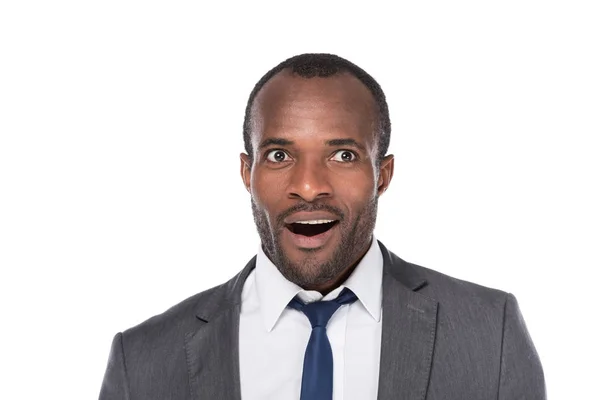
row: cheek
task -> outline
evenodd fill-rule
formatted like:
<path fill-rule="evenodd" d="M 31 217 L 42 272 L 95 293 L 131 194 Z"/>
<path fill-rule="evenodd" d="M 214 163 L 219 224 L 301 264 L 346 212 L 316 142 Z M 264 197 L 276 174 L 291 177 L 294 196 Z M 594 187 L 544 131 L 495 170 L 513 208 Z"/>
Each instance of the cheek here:
<path fill-rule="evenodd" d="M 351 215 L 362 212 L 366 205 L 371 203 L 375 195 L 371 185 L 367 185 L 360 187 L 357 185 L 348 185 L 350 186 L 345 188 L 340 192 L 338 192 L 338 199 L 346 205 Z"/>
<path fill-rule="evenodd" d="M 284 186 L 278 181 L 276 176 L 270 176 L 273 175 L 261 171 L 257 171 L 251 175 L 251 194 L 255 202 L 260 208 L 264 209 L 269 213 L 273 212 L 273 207 L 278 204 L 283 194 L 280 189 Z"/>
<path fill-rule="evenodd" d="M 344 199 L 350 203 L 365 203 L 372 199 L 377 194 L 377 184 L 373 172 L 369 170 L 364 170 L 362 171 L 357 171 L 352 174 L 346 174 L 337 179 L 335 192 L 338 198 Z"/>

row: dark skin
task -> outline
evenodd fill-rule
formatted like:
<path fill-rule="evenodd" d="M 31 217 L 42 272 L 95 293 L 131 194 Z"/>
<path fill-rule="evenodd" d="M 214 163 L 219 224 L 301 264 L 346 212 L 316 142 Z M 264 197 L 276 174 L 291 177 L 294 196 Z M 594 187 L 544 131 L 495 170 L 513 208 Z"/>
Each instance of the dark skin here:
<path fill-rule="evenodd" d="M 271 79 L 261 90 L 254 102 L 252 112 L 252 155 L 241 153 L 241 175 L 245 186 L 251 194 L 255 219 L 265 252 L 286 278 L 307 290 L 316 290 L 325 295 L 344 282 L 370 247 L 375 220 L 378 198 L 389 186 L 393 173 L 394 157 L 390 154 L 378 163 L 377 110 L 373 95 L 358 79 L 346 72 L 324 78 L 318 77 L 307 79 L 293 75 L 290 71 L 284 70 Z M 336 219 L 336 224 L 326 238 L 313 247 L 302 245 L 286 227 L 286 223 L 300 219 Z"/>

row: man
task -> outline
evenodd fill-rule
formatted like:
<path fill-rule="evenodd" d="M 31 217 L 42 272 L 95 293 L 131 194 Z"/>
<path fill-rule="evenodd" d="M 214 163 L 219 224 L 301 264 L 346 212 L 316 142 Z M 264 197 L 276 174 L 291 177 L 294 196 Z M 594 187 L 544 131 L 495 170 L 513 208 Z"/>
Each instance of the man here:
<path fill-rule="evenodd" d="M 249 97 L 244 125 L 245 154 L 241 154 L 241 178 L 251 197 L 252 210 L 262 244 L 257 255 L 229 282 L 196 295 L 137 326 L 115 336 L 99 399 L 247 399 L 426 399 L 430 400 L 545 399 L 545 386 L 541 364 L 513 295 L 459 280 L 401 260 L 373 237 L 378 200 L 388 187 L 393 176 L 394 157 L 386 154 L 390 138 L 390 123 L 385 96 L 377 82 L 361 68 L 335 55 L 305 54 L 288 59 L 267 73 L 257 84 Z"/>

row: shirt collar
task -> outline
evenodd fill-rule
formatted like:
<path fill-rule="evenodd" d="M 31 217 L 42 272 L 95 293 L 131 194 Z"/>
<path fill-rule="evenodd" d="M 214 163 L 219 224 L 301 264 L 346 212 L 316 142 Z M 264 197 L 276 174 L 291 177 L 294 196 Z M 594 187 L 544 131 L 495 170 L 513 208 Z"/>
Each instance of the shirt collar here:
<path fill-rule="evenodd" d="M 327 300 L 335 298 L 343 288 L 347 287 L 354 292 L 359 300 L 374 320 L 379 323 L 381 316 L 383 259 L 377 240 L 373 237 L 370 247 L 348 279 L 338 288 L 329 293 L 324 297 L 317 291 L 306 291 L 297 285 L 287 280 L 265 254 L 260 245 L 256 261 L 256 288 L 263 320 L 266 330 L 270 332 L 274 327 L 282 313 L 292 299 L 298 294 L 304 302 L 318 301 L 322 299 Z"/>

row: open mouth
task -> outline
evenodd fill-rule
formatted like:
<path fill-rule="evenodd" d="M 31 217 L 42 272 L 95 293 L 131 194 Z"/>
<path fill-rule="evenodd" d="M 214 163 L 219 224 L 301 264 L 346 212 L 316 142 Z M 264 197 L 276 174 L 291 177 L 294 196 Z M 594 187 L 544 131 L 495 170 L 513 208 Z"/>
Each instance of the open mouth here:
<path fill-rule="evenodd" d="M 315 236 L 326 232 L 335 226 L 339 221 L 337 220 L 317 220 L 315 221 L 305 221 L 288 224 L 286 224 L 286 228 L 290 230 L 292 233 L 309 237 Z"/>

